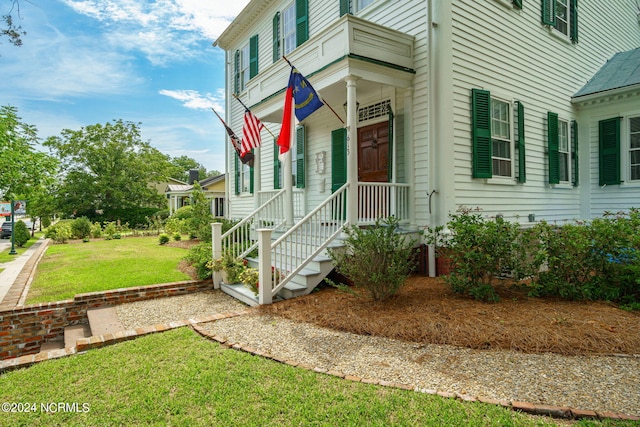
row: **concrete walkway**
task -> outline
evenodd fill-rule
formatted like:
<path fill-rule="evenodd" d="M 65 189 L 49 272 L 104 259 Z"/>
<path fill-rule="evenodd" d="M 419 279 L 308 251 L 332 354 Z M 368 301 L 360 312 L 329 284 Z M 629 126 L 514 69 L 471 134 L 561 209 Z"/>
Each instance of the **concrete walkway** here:
<path fill-rule="evenodd" d="M 36 265 L 49 243 L 49 239 L 41 239 L 36 241 L 33 245 L 20 255 L 16 255 L 14 260 L 4 263 L 0 263 L 0 269 L 4 269 L 0 274 L 0 310 L 12 309 L 19 305 L 23 305 L 26 297 L 26 291 L 32 280 Z M 3 240 L 0 243 L 0 252 L 10 248 L 12 242 Z"/>

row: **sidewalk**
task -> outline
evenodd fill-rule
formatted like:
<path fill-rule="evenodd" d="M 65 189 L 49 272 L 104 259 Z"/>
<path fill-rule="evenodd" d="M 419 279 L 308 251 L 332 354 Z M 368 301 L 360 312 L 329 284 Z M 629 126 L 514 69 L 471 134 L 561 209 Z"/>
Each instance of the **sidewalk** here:
<path fill-rule="evenodd" d="M 32 280 L 32 275 L 39 259 L 48 245 L 49 239 L 39 239 L 30 248 L 10 262 L 4 263 L 0 263 L 0 269 L 4 269 L 0 274 L 0 310 L 11 309 L 24 303 L 23 296 L 25 290 Z M 10 241 L 8 245 L 3 241 L 0 245 L 0 251 L 10 248 Z"/>

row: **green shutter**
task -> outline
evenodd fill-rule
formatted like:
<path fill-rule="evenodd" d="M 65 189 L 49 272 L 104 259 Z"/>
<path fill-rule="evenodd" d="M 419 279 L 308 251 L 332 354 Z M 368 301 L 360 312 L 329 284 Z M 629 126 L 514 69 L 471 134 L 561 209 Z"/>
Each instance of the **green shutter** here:
<path fill-rule="evenodd" d="M 305 42 L 309 37 L 309 30 L 308 26 L 309 22 L 308 11 L 308 0 L 296 0 L 296 46 L 299 46 Z"/>
<path fill-rule="evenodd" d="M 549 167 L 548 172 L 549 184 L 559 184 L 560 181 L 559 176 L 559 146 L 558 123 L 558 113 L 548 112 L 547 115 L 547 127 L 548 159 Z"/>
<path fill-rule="evenodd" d="M 513 5 L 518 8 L 521 9 L 522 9 L 523 5 L 523 1 L 521 0 L 513 0 Z"/>
<path fill-rule="evenodd" d="M 274 180 L 273 182 L 274 190 L 281 189 L 280 176 L 280 170 L 279 151 L 279 147 L 277 144 L 277 137 L 274 140 L 274 154 L 273 159 L 274 167 L 273 171 L 274 175 Z"/>
<path fill-rule="evenodd" d="M 240 194 L 240 164 L 239 159 L 237 153 L 234 152 L 233 156 L 234 158 L 235 186 L 235 194 L 238 195 Z"/>
<path fill-rule="evenodd" d="M 490 108 L 490 92 L 478 89 L 472 89 L 472 96 L 472 174 L 473 178 L 492 178 L 492 150 L 491 131 Z"/>
<path fill-rule="evenodd" d="M 556 3 L 555 5 L 556 0 L 541 0 L 542 7 L 541 8 L 542 14 L 541 18 L 542 24 L 546 25 L 555 26 L 556 24 Z"/>
<path fill-rule="evenodd" d="M 296 188 L 305 188 L 305 155 L 306 135 L 305 126 L 298 126 L 296 129 Z"/>
<path fill-rule="evenodd" d="M 393 176 L 392 174 L 393 170 L 393 162 L 394 146 L 393 148 L 394 142 L 393 138 L 394 132 L 394 114 L 390 105 L 388 107 L 388 182 L 392 182 Z"/>
<path fill-rule="evenodd" d="M 254 77 L 258 74 L 258 35 L 254 35 L 254 36 L 250 38 L 249 49 L 250 54 L 249 67 L 249 77 L 250 79 Z"/>
<path fill-rule="evenodd" d="M 340 0 L 340 16 L 344 16 L 343 15 L 352 13 L 351 6 L 351 0 Z"/>
<path fill-rule="evenodd" d="M 345 128 L 339 128 L 331 132 L 331 144 L 332 148 L 331 153 L 331 175 L 332 193 L 339 189 L 342 185 L 346 183 L 347 177 L 347 132 Z"/>
<path fill-rule="evenodd" d="M 235 69 L 234 74 L 234 94 L 238 94 L 240 90 L 240 51 L 236 50 L 235 54 L 234 65 Z"/>
<path fill-rule="evenodd" d="M 570 37 L 573 42 L 576 43 L 578 42 L 578 0 L 570 0 Z"/>
<path fill-rule="evenodd" d="M 272 35 L 273 39 L 272 38 L 273 52 L 273 63 L 277 62 L 280 58 L 280 12 L 277 12 L 273 18 L 273 31 Z"/>
<path fill-rule="evenodd" d="M 620 127 L 621 121 L 620 117 L 599 121 L 599 185 L 615 185 L 620 184 Z"/>
<path fill-rule="evenodd" d="M 254 168 L 252 165 L 250 168 L 250 181 L 249 185 L 250 193 L 253 194 L 254 192 Z M 251 153 L 255 155 L 255 150 L 253 149 L 252 148 Z"/>
<path fill-rule="evenodd" d="M 524 108 L 523 104 L 519 101 L 517 101 L 517 122 L 518 138 L 517 142 L 518 152 L 518 182 L 522 183 L 526 183 L 526 164 L 525 137 L 524 114 Z"/>
<path fill-rule="evenodd" d="M 572 183 L 575 187 L 579 185 L 579 158 L 578 153 L 579 149 L 578 142 L 578 126 L 575 120 L 571 122 L 571 132 L 572 166 L 573 166 L 572 171 Z"/>

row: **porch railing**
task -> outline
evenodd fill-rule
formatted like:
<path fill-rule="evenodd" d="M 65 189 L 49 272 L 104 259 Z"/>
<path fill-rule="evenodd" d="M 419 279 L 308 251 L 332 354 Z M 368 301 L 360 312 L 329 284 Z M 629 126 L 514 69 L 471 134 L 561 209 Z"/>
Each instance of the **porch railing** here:
<path fill-rule="evenodd" d="M 395 183 L 358 182 L 358 224 L 368 224 L 373 223 L 379 218 L 386 218 L 392 216 L 401 221 L 409 220 L 409 184 Z"/>
<path fill-rule="evenodd" d="M 221 240 L 221 248 L 223 256 L 230 253 L 234 258 L 243 258 L 257 247 L 257 236 L 254 230 L 267 228 L 272 229 L 276 229 L 284 224 L 284 198 L 285 190 L 279 190 L 257 209 L 251 213 L 222 235 Z"/>
<path fill-rule="evenodd" d="M 348 224 L 346 217 L 346 210 L 348 183 L 344 185 L 274 242 L 270 243 L 271 232 L 260 233 L 259 262 L 259 282 L 264 285 L 259 287 L 259 304 L 270 304 L 276 294 L 311 261 L 326 248 L 329 244 Z"/>
<path fill-rule="evenodd" d="M 300 218 L 304 216 L 303 192 L 299 190 L 297 192 L 294 188 L 293 193 L 293 205 L 294 211 L 293 213 L 295 218 Z M 263 205 L 265 203 L 275 195 L 284 190 L 267 190 L 265 191 L 260 191 L 258 195 L 258 199 L 259 205 Z"/>

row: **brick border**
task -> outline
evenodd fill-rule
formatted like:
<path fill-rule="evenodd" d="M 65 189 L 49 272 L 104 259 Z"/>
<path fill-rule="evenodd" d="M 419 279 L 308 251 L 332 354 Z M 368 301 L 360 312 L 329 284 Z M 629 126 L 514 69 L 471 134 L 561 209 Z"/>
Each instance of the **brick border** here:
<path fill-rule="evenodd" d="M 338 371 L 329 370 L 290 360 L 283 359 L 277 356 L 266 353 L 238 343 L 229 342 L 225 338 L 213 335 L 198 324 L 199 322 L 194 322 L 189 324 L 193 330 L 205 338 L 217 342 L 224 347 L 248 353 L 295 367 L 340 378 L 345 380 L 389 387 L 460 400 L 464 402 L 478 402 L 500 406 L 516 411 L 555 418 L 572 419 L 611 419 L 631 421 L 640 421 L 640 416 L 629 415 L 611 412 L 602 412 L 566 407 L 537 404 L 533 404 L 526 402 L 499 400 L 473 396 L 466 394 L 461 394 L 429 389 L 425 389 L 395 382 L 363 378 L 342 373 Z"/>

